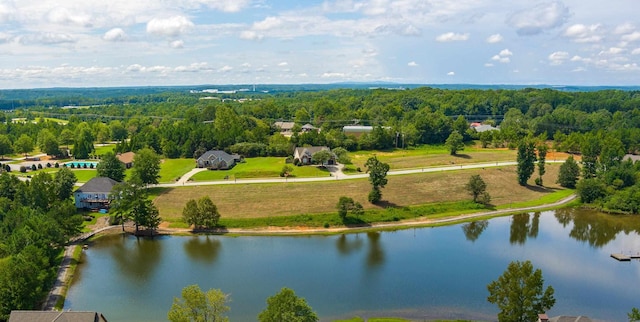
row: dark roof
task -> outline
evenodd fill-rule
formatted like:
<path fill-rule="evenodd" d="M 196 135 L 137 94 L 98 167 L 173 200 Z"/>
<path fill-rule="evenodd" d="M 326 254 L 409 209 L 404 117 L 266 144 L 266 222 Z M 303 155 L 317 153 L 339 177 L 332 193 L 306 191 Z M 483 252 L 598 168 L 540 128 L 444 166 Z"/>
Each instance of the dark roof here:
<path fill-rule="evenodd" d="M 94 177 L 86 183 L 76 190 L 76 192 L 87 193 L 109 193 L 112 189 L 118 182 L 110 178 L 106 177 Z"/>
<path fill-rule="evenodd" d="M 69 311 L 11 311 L 11 313 L 8 322 L 107 322 L 106 318 L 101 313 L 95 312 Z"/>
<path fill-rule="evenodd" d="M 224 151 L 220 150 L 212 150 L 205 152 L 199 159 L 198 157 L 198 161 L 211 160 L 212 158 L 216 158 L 222 160 L 223 160 L 228 164 L 232 164 L 230 163 L 235 162 L 236 158 L 233 157 L 235 156 L 230 155 Z"/>

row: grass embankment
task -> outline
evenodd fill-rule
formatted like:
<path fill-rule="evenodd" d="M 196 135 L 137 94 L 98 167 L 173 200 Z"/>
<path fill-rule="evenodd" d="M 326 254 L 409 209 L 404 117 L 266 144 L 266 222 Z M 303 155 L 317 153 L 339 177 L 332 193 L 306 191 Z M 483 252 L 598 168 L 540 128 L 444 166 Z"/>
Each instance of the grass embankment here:
<path fill-rule="evenodd" d="M 229 170 L 215 170 L 199 172 L 191 178 L 194 181 L 203 181 L 224 180 L 226 176 L 229 180 L 255 178 L 277 178 L 285 164 L 285 157 L 260 157 L 258 158 L 248 158 L 242 163 L 237 164 L 235 167 Z M 293 168 L 293 171 L 289 177 L 313 177 L 328 176 L 328 172 L 326 169 L 313 166 L 294 166 L 290 164 Z"/>
<path fill-rule="evenodd" d="M 57 300 L 54 308 L 57 310 L 62 310 L 64 306 L 65 301 L 67 292 L 70 285 L 70 281 L 72 281 L 77 267 L 80 262 L 81 257 L 82 253 L 82 247 L 79 245 L 72 245 L 68 247 L 74 247 L 72 256 L 67 273 L 66 278 L 65 285 L 61 293 L 61 295 Z"/>
<path fill-rule="evenodd" d="M 161 163 L 161 167 L 159 173 L 160 176 L 159 181 L 161 183 L 168 183 L 177 181 L 182 176 L 191 170 L 195 167 L 195 159 L 184 159 L 163 159 Z"/>
<path fill-rule="evenodd" d="M 464 188 L 471 175 L 480 174 L 487 184 L 487 190 L 492 197 L 492 209 L 537 205 L 559 200 L 572 192 L 562 189 L 554 183 L 558 172 L 559 164 L 548 164 L 544 180 L 548 187 L 521 186 L 517 183 L 515 166 L 508 167 L 450 171 L 396 176 L 388 176 L 389 182 L 383 190 L 383 204 L 371 205 L 366 199 L 371 187 L 367 179 L 303 183 L 247 184 L 169 188 L 162 190 L 155 200 L 163 220 L 172 222 L 175 227 L 180 227 L 182 209 L 188 200 L 209 196 L 217 206 L 222 216 L 221 224 L 229 228 L 265 226 L 293 226 L 320 227 L 325 225 L 336 226 L 343 224 L 336 212 L 336 205 L 340 196 L 348 196 L 361 203 L 365 210 L 366 214 L 346 223 L 349 224 L 364 224 L 376 222 L 396 221 L 426 216 L 433 218 L 483 211 L 488 209 L 469 202 L 469 194 Z"/>

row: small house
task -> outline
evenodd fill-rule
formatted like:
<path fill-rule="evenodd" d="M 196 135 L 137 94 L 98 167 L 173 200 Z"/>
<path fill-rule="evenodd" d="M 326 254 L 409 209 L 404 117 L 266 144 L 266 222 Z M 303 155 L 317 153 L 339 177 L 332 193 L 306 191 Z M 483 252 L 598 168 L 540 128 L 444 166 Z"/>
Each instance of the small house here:
<path fill-rule="evenodd" d="M 8 322 L 107 322 L 107 320 L 101 313 L 97 312 L 73 311 L 25 311 L 15 310 L 10 312 Z"/>
<path fill-rule="evenodd" d="M 312 146 L 310 147 L 299 147 L 295 148 L 294 153 L 294 160 L 297 160 L 297 164 L 305 165 L 312 164 L 312 158 L 313 154 L 317 153 L 317 152 L 325 150 L 331 152 L 329 147 L 323 146 Z M 336 164 L 336 158 L 335 154 L 331 153 L 331 157 L 324 165 L 332 165 Z"/>
<path fill-rule="evenodd" d="M 79 209 L 105 209 L 109 208 L 110 202 L 110 194 L 114 186 L 118 184 L 118 182 L 108 177 L 94 177 L 75 191 L 74 194 L 75 206 Z"/>
<path fill-rule="evenodd" d="M 220 150 L 211 150 L 206 152 L 202 155 L 196 160 L 196 164 L 198 168 L 205 168 L 217 170 L 226 170 L 230 169 L 234 167 L 236 163 L 241 161 L 242 157 L 236 154 L 228 154 L 227 152 Z"/>
<path fill-rule="evenodd" d="M 318 132 L 318 128 L 315 127 L 309 123 L 307 123 L 301 127 L 301 131 L 304 133 L 309 132 Z"/>
<path fill-rule="evenodd" d="M 126 169 L 128 169 L 132 167 L 133 166 L 133 162 L 135 155 L 135 153 L 133 152 L 126 152 L 124 153 L 120 153 L 116 155 L 117 159 L 124 164 Z"/>
<path fill-rule="evenodd" d="M 293 133 L 293 129 L 295 125 L 295 122 L 287 122 L 279 121 L 274 123 L 274 127 L 280 130 L 280 134 L 281 134 L 286 137 L 290 137 Z"/>

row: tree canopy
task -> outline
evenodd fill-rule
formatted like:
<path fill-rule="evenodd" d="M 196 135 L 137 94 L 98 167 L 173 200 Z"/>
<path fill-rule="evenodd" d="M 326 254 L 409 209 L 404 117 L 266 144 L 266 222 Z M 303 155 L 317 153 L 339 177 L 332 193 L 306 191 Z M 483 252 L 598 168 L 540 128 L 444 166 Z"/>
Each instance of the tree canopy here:
<path fill-rule="evenodd" d="M 149 148 L 144 148 L 139 150 L 134 157 L 134 164 L 132 172 L 132 176 L 135 180 L 144 184 L 158 184 L 160 165 L 160 158 L 158 154 Z"/>
<path fill-rule="evenodd" d="M 380 189 L 385 187 L 388 181 L 386 177 L 388 172 L 390 168 L 389 164 L 379 161 L 376 156 L 373 156 L 368 159 L 365 165 L 369 174 L 369 180 L 372 185 L 372 189 L 369 195 L 368 200 L 372 203 L 376 203 L 380 201 L 382 196 Z"/>
<path fill-rule="evenodd" d="M 124 180 L 125 176 L 125 166 L 117 157 L 114 152 L 106 152 L 102 157 L 96 168 L 97 168 L 97 175 L 100 177 L 108 177 L 116 181 L 120 182 Z"/>
<path fill-rule="evenodd" d="M 190 285 L 183 288 L 181 292 L 181 298 L 174 298 L 172 306 L 167 315 L 169 321 L 174 322 L 226 322 L 230 320 L 225 315 L 230 309 L 227 304 L 229 296 L 218 289 L 211 289 L 204 293 L 198 285 Z"/>
<path fill-rule="evenodd" d="M 284 287 L 276 294 L 267 299 L 267 307 L 258 316 L 258 320 L 261 322 L 280 322 L 284 321 L 293 322 L 315 322 L 319 320 L 316 314 L 308 304 L 304 298 L 298 297 L 292 289 Z"/>

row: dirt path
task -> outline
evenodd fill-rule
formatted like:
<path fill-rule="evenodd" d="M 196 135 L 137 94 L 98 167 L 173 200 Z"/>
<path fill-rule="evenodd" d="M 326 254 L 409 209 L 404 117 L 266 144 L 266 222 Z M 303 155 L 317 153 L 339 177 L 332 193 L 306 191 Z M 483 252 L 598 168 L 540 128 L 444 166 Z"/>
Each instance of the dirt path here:
<path fill-rule="evenodd" d="M 57 278 L 52 288 L 49 293 L 46 300 L 43 305 L 42 310 L 49 311 L 54 310 L 55 306 L 59 299 L 63 298 L 63 295 L 68 286 L 68 284 L 71 280 L 70 269 L 71 264 L 76 247 L 81 247 L 78 245 L 73 244 L 68 246 L 66 245 L 62 262 L 58 270 Z"/>

